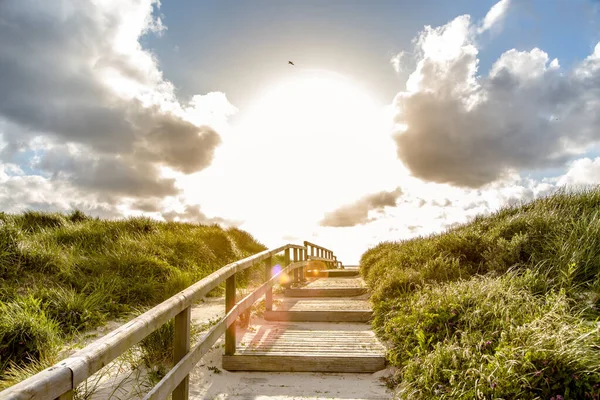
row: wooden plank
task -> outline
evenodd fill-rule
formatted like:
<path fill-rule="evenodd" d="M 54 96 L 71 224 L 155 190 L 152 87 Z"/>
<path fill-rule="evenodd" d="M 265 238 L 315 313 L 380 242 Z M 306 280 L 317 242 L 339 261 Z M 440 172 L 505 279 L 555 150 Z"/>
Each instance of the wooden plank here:
<path fill-rule="evenodd" d="M 365 324 L 344 324 L 342 329 L 335 329 L 340 325 L 326 324 L 265 323 L 254 330 L 248 330 L 240 340 L 237 355 L 223 357 L 223 368 L 230 371 L 248 370 L 246 371 L 315 372 L 374 372 L 385 368 L 385 349 Z"/>
<path fill-rule="evenodd" d="M 190 334 L 191 312 L 191 308 L 190 306 L 176 316 L 174 320 L 174 337 L 173 360 L 174 364 L 176 364 L 190 351 Z M 187 375 L 179 384 L 172 393 L 172 400 L 187 400 L 189 396 L 189 375 Z M 235 275 L 230 278 L 229 279 L 235 278 Z"/>
<path fill-rule="evenodd" d="M 235 275 L 233 275 L 227 279 L 226 284 L 226 294 L 225 299 L 226 313 L 229 313 L 236 303 L 236 286 Z M 233 324 L 227 328 L 225 335 L 225 355 L 232 355 L 235 353 L 236 345 L 236 331 L 235 324 Z"/>
<path fill-rule="evenodd" d="M 373 311 L 363 311 L 351 310 L 349 311 L 265 311 L 264 318 L 268 321 L 282 321 L 305 322 L 367 322 L 372 319 Z"/>
<path fill-rule="evenodd" d="M 283 298 L 279 300 L 275 311 L 359 311 L 371 311 L 371 306 L 369 301 L 365 299 L 348 298 L 343 297 L 339 298 Z"/>
<path fill-rule="evenodd" d="M 307 288 L 363 288 L 367 286 L 361 276 L 356 276 L 354 277 L 332 277 L 315 279 L 310 282 L 303 287 Z"/>
<path fill-rule="evenodd" d="M 299 276 L 299 269 L 295 269 L 293 272 L 293 281 L 294 283 L 298 283 L 300 281 Z M 299 256 L 298 249 L 293 249 L 293 261 L 295 262 L 299 261 Z"/>
<path fill-rule="evenodd" d="M 276 372 L 326 372 L 349 373 L 373 373 L 381 370 L 385 368 L 385 358 L 380 356 L 367 357 L 361 356 L 354 357 L 330 356 L 311 356 L 309 357 L 300 355 L 296 356 L 290 355 L 271 356 L 263 355 L 235 355 L 235 356 L 223 356 L 223 369 L 230 371 L 253 371 Z"/>
<path fill-rule="evenodd" d="M 333 269 L 329 270 L 308 270 L 306 275 L 313 277 L 319 277 L 323 278 L 330 277 L 350 277 L 359 276 L 359 271 L 355 270 L 339 269 Z"/>
<path fill-rule="evenodd" d="M 367 293 L 367 288 L 298 288 L 291 288 L 284 291 L 284 295 L 288 297 L 348 297 L 359 296 Z"/>
<path fill-rule="evenodd" d="M 272 257 L 268 257 L 264 262 L 265 272 L 265 281 L 267 282 L 271 279 L 272 275 Z M 265 297 L 265 306 L 266 310 L 272 310 L 273 297 L 273 293 L 272 288 L 266 292 Z"/>

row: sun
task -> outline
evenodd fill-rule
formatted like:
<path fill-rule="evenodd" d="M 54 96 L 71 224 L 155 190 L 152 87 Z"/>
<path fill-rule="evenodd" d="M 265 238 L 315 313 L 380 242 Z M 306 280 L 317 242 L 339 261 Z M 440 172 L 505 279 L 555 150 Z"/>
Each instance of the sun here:
<path fill-rule="evenodd" d="M 393 171 L 396 159 L 394 146 L 387 128 L 388 120 L 384 105 L 378 104 L 360 84 L 342 75 L 330 71 L 313 70 L 297 72 L 293 77 L 275 82 L 257 95 L 250 107 L 240 108 L 240 118 L 218 150 L 213 164 L 187 184 L 186 193 L 195 192 L 205 208 L 211 215 L 229 215 L 233 219 L 247 221 L 242 227 L 268 232 L 280 232 L 282 223 L 289 224 L 299 231 L 306 231 L 308 235 L 325 212 L 357 199 L 367 193 L 391 188 L 387 171 Z M 207 194 L 202 187 L 220 188 Z"/>
<path fill-rule="evenodd" d="M 363 90 L 354 82 L 344 76 L 330 71 L 314 70 L 300 72 L 296 76 L 273 85 L 257 98 L 248 114 L 247 123 L 261 125 L 265 127 L 273 127 L 285 124 L 289 126 L 288 133 L 296 133 L 300 130 L 303 136 L 312 135 L 322 131 L 333 133 L 339 132 L 341 127 L 351 124 L 363 124 L 369 122 L 377 111 L 377 106 L 368 93 Z"/>

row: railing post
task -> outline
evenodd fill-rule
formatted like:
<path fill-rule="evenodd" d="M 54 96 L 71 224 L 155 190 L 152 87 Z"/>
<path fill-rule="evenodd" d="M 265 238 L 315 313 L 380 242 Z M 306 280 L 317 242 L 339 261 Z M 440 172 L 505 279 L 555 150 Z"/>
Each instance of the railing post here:
<path fill-rule="evenodd" d="M 54 400 L 73 400 L 73 392 L 74 391 L 70 390 L 69 391 L 61 395 Z"/>
<path fill-rule="evenodd" d="M 234 274 L 226 280 L 226 292 L 225 296 L 226 310 L 226 314 L 235 306 L 236 302 L 236 287 L 235 274 Z M 227 328 L 225 336 L 225 355 L 234 355 L 236 348 L 236 330 L 235 321 Z"/>
<path fill-rule="evenodd" d="M 173 365 L 177 364 L 190 350 L 190 333 L 191 311 L 191 307 L 186 308 L 174 317 L 174 335 L 173 358 Z M 189 394 L 189 374 L 175 389 L 172 394 L 172 400 L 188 400 Z"/>
<path fill-rule="evenodd" d="M 298 284 L 299 280 L 299 269 L 297 268 L 295 269 L 294 270 L 294 283 Z M 294 262 L 296 262 L 299 260 L 298 253 L 298 249 L 296 248 L 294 248 L 293 257 Z"/>
<path fill-rule="evenodd" d="M 272 311 L 273 296 L 272 285 L 267 291 L 265 295 L 265 309 L 268 311 Z M 268 281 L 271 279 L 272 275 L 272 257 L 268 257 L 264 262 L 265 270 L 265 280 Z"/>
<path fill-rule="evenodd" d="M 302 249 L 300 249 L 300 261 L 305 261 L 306 259 L 306 248 Z M 304 266 L 300 268 L 300 279 L 303 283 L 305 280 L 305 267 Z"/>
<path fill-rule="evenodd" d="M 285 255 L 284 268 L 290 265 L 290 249 L 288 248 L 286 249 L 285 250 Z M 287 289 L 288 288 L 290 287 L 290 282 L 289 282 L 285 285 Z"/>

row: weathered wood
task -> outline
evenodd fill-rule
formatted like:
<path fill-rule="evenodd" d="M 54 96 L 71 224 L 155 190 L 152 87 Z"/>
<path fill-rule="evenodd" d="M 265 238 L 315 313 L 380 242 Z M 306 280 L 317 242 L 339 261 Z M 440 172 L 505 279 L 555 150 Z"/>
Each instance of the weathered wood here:
<path fill-rule="evenodd" d="M 162 400 L 167 398 L 174 389 L 189 373 L 203 356 L 226 330 L 226 328 L 234 323 L 241 313 L 247 310 L 256 301 L 266 293 L 279 278 L 282 275 L 296 268 L 306 265 L 306 262 L 300 262 L 288 266 L 278 273 L 272 276 L 270 280 L 266 282 L 253 292 L 247 296 L 231 309 L 221 321 L 214 326 L 209 331 L 192 350 L 185 355 L 144 398 L 144 400 L 150 399 L 154 400 L 158 399 Z"/>
<path fill-rule="evenodd" d="M 144 400 L 162 400 L 167 398 L 178 384 L 185 378 L 206 352 L 210 350 L 213 345 L 226 330 L 226 319 L 222 319 L 219 323 L 212 327 L 199 343 L 195 346 L 193 350 L 185 355 L 163 378 L 144 398 Z"/>
<path fill-rule="evenodd" d="M 0 393 L 0 398 L 13 400 L 46 399 L 53 399 L 58 398 L 72 389 L 71 381 L 72 379 L 72 371 L 67 367 L 53 366 L 44 370 L 30 378 Z"/>
<path fill-rule="evenodd" d="M 235 356 L 224 356 L 222 361 L 223 369 L 230 371 L 253 371 L 276 372 L 326 372 L 349 373 L 373 373 L 381 370 L 385 368 L 385 358 L 380 356 L 367 357 L 359 356 L 354 357 L 350 356 L 314 356 L 308 357 L 301 355 L 237 355 Z"/>
<path fill-rule="evenodd" d="M 229 313 L 236 303 L 236 286 L 235 275 L 233 275 L 227 279 L 226 284 L 226 293 L 225 300 L 226 310 L 226 314 Z M 236 331 L 235 324 L 233 324 L 227 328 L 225 336 L 225 355 L 232 355 L 235 353 L 236 343 Z"/>
<path fill-rule="evenodd" d="M 174 338 L 173 359 L 175 365 L 190 351 L 190 334 L 191 312 L 191 307 L 188 307 L 176 316 L 174 320 Z M 178 385 L 173 392 L 172 396 L 172 400 L 187 400 L 189 396 L 189 374 Z M 234 275 L 229 280 L 236 276 Z"/>
<path fill-rule="evenodd" d="M 306 322 L 367 322 L 372 319 L 373 311 L 359 311 L 355 310 L 345 311 L 283 311 L 274 310 L 276 311 L 265 311 L 264 316 L 265 320 L 270 321 Z"/>
<path fill-rule="evenodd" d="M 334 277 L 348 277 L 359 276 L 359 270 L 335 269 L 330 270 L 308 270 L 307 272 L 309 276 L 317 277 L 321 278 Z"/>
<path fill-rule="evenodd" d="M 272 257 L 268 257 L 264 262 L 265 268 L 265 281 L 267 282 L 271 279 L 272 275 Z M 265 307 L 267 311 L 273 310 L 272 309 L 273 299 L 273 295 L 272 286 L 265 294 Z"/>
<path fill-rule="evenodd" d="M 286 290 L 285 288 L 284 295 L 290 297 L 348 297 L 359 296 L 367 293 L 367 288 L 309 288 L 291 288 Z"/>
<path fill-rule="evenodd" d="M 262 252 L 230 264 L 211 274 L 179 293 L 143 314 L 82 349 L 56 365 L 67 366 L 73 371 L 73 384 L 77 385 L 114 359 L 179 313 L 216 287 L 230 276 L 282 251 L 287 248 L 302 247 L 295 245 L 286 245 L 275 249 Z"/>
<path fill-rule="evenodd" d="M 73 392 L 72 390 L 71 390 L 67 392 L 58 397 L 57 400 L 73 400 L 74 397 Z"/>
<path fill-rule="evenodd" d="M 282 298 L 278 303 L 274 311 L 372 311 L 371 305 L 368 299 L 339 297 L 341 298 Z"/>
<path fill-rule="evenodd" d="M 284 252 L 284 267 L 287 267 L 289 264 L 290 266 L 290 249 L 286 249 Z M 283 286 L 289 289 L 291 282 L 288 278 L 288 280 Z"/>
<path fill-rule="evenodd" d="M 318 261 L 327 262 L 332 261 L 329 258 L 313 256 L 310 256 L 309 259 L 311 261 Z"/>
<path fill-rule="evenodd" d="M 293 281 L 294 283 L 298 283 L 299 281 L 299 269 L 294 269 L 293 274 L 294 279 Z M 298 250 L 299 249 L 293 249 L 293 261 L 295 262 L 299 261 Z"/>
<path fill-rule="evenodd" d="M 246 345 L 240 347 L 236 356 L 224 356 L 223 361 L 223 369 L 230 370 L 299 372 L 373 372 L 383 369 L 385 365 L 385 349 L 365 324 L 357 324 L 355 330 L 326 330 L 312 329 L 314 325 L 292 324 L 267 324 L 254 331 L 248 331 L 240 341 Z"/>
<path fill-rule="evenodd" d="M 301 282 L 304 282 L 305 280 L 305 273 L 306 267 L 303 267 L 299 269 L 300 273 L 300 278 Z M 300 261 L 305 261 L 307 258 L 306 253 L 306 249 L 301 249 L 300 252 Z"/>

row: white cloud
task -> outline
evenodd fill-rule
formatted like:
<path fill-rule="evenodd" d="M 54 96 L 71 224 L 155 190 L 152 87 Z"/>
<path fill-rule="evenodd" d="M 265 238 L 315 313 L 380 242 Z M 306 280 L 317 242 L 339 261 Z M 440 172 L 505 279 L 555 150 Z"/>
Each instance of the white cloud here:
<path fill-rule="evenodd" d="M 487 76 L 478 74 L 478 55 L 476 27 L 468 15 L 462 15 L 442 27 L 425 27 L 414 42 L 419 62 L 407 82 L 407 90 L 398 94 L 395 99 L 397 129 L 394 135 L 399 159 L 406 165 L 414 176 L 429 181 L 468 187 L 481 187 L 491 182 L 503 179 L 516 171 L 562 166 L 568 160 L 585 151 L 588 146 L 600 140 L 600 118 L 595 111 L 600 104 L 600 46 L 594 53 L 570 70 L 564 71 L 556 59 L 552 60 L 544 50 L 535 48 L 530 51 L 508 50 L 495 62 Z M 504 13 L 508 3 L 500 2 L 489 12 L 482 26 L 496 23 Z"/>
<path fill-rule="evenodd" d="M 491 29 L 495 26 L 497 26 L 502 23 L 502 21 L 505 17 L 510 4 L 510 0 L 502 0 L 497 3 L 489 10 L 481 24 L 478 29 L 478 33 L 483 33 L 483 32 Z"/>
<path fill-rule="evenodd" d="M 595 159 L 585 158 L 579 159 L 572 162 L 568 171 L 557 180 L 557 186 L 596 185 L 600 184 L 600 157 L 596 157 Z"/>

